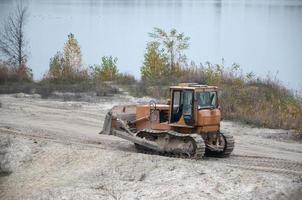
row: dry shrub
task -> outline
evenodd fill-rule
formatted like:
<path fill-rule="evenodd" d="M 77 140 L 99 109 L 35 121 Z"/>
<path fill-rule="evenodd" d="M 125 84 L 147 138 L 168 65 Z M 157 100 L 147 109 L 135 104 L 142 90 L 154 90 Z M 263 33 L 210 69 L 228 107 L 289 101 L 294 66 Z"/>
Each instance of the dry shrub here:
<path fill-rule="evenodd" d="M 117 77 L 117 81 L 116 79 L 117 84 L 131 85 L 136 83 L 137 82 L 134 76 L 130 74 L 126 73 L 119 73 Z"/>
<path fill-rule="evenodd" d="M 262 80 L 258 79 L 244 83 L 243 85 L 229 84 L 225 84 L 221 86 L 222 91 L 221 96 L 222 113 L 224 118 L 229 119 L 241 120 L 247 123 L 253 124 L 265 127 L 273 128 L 294 129 L 301 133 L 302 127 L 302 102 L 300 97 L 296 96 L 290 91 L 284 87 L 277 81 L 273 81 L 269 79 Z"/>
<path fill-rule="evenodd" d="M 0 64 L 0 84 L 3 84 L 7 82 L 9 77 L 9 71 L 7 66 L 3 64 Z"/>
<path fill-rule="evenodd" d="M 0 84 L 5 84 L 15 82 L 32 82 L 32 70 L 24 64 L 22 64 L 19 66 L 12 65 L 6 62 L 4 62 L 0 60 Z"/>

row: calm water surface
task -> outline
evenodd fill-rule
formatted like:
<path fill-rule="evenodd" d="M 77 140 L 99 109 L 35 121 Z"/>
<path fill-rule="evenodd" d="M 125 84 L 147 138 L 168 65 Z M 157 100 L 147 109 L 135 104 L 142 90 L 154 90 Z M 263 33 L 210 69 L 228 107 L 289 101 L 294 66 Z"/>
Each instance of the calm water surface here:
<path fill-rule="evenodd" d="M 198 63 L 208 61 L 219 64 L 224 57 L 225 64 L 229 65 L 235 62 L 240 63 L 245 73 L 252 71 L 258 75 L 265 77 L 269 72 L 273 77 L 277 75 L 285 85 L 298 90 L 302 89 L 302 0 L 296 0 L 171 0 L 29 0 L 30 15 L 26 30 L 30 46 L 30 55 L 29 64 L 33 68 L 36 79 L 41 78 L 48 68 L 49 60 L 57 51 L 62 49 L 69 33 L 74 33 L 79 42 L 82 49 L 83 59 L 86 65 L 100 64 L 101 56 L 110 55 L 118 57 L 118 65 L 121 71 L 131 73 L 139 78 L 139 69 L 142 63 L 144 51 L 148 40 L 148 32 L 152 31 L 153 27 L 159 27 L 169 30 L 173 27 L 191 37 L 190 48 L 187 52 L 188 58 Z M 0 21 L 4 19 L 12 9 L 14 4 L 12 0 L 0 0 Z"/>

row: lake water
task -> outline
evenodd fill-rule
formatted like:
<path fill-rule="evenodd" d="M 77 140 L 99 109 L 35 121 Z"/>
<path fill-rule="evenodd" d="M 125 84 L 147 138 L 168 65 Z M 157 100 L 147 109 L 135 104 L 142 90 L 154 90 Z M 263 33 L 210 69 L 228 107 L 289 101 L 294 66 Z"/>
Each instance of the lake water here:
<path fill-rule="evenodd" d="M 138 78 L 148 37 L 148 32 L 152 31 L 154 26 L 168 30 L 175 28 L 191 37 L 190 47 L 186 52 L 189 59 L 198 63 L 208 61 L 220 64 L 223 57 L 226 65 L 231 65 L 234 61 L 240 64 L 244 72 L 252 72 L 263 77 L 270 73 L 272 77 L 276 75 L 286 86 L 298 90 L 302 89 L 302 1 L 298 0 L 164 0 L 29 0 L 29 8 L 30 14 L 26 31 L 30 46 L 30 56 L 29 63 L 34 72 L 35 78 L 39 79 L 47 71 L 49 60 L 57 51 L 62 50 L 68 34 L 73 32 L 78 40 L 82 50 L 83 60 L 86 65 L 92 65 L 100 62 L 102 56 L 111 55 L 118 57 L 118 66 L 121 72 L 133 73 Z M 0 19 L 3 20 L 13 8 L 13 0 L 0 0 Z"/>

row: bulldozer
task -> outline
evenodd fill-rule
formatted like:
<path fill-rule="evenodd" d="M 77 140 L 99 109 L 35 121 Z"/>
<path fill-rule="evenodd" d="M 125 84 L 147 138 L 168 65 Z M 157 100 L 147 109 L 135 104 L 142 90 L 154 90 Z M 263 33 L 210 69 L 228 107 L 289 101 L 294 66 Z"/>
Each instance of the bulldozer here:
<path fill-rule="evenodd" d="M 231 154 L 234 148 L 234 139 L 232 135 L 220 132 L 221 110 L 218 97 L 218 87 L 214 86 L 203 85 L 192 83 L 180 83 L 179 85 L 170 87 L 170 98 L 166 104 L 159 104 L 152 100 L 147 104 L 143 105 L 121 105 L 113 107 L 107 114 L 105 118 L 103 128 L 100 134 L 114 135 L 134 143 L 137 150 L 144 153 L 153 153 L 176 157 L 182 157 L 196 159 L 201 159 L 205 156 L 227 157 Z"/>

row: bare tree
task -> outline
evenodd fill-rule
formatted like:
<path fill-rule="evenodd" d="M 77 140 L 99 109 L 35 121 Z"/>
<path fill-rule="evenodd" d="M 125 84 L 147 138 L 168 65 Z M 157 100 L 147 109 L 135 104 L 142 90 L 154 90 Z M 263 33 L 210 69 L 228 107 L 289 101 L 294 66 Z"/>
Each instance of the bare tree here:
<path fill-rule="evenodd" d="M 23 1 L 19 1 L 17 5 L 15 11 L 10 14 L 4 24 L 0 34 L 0 53 L 6 58 L 7 58 L 10 63 L 19 67 L 22 65 L 26 65 L 28 55 L 26 50 L 27 44 L 24 35 L 24 29 L 28 14 L 28 9 L 26 5 L 25 5 Z"/>

